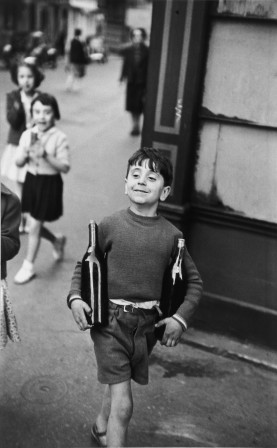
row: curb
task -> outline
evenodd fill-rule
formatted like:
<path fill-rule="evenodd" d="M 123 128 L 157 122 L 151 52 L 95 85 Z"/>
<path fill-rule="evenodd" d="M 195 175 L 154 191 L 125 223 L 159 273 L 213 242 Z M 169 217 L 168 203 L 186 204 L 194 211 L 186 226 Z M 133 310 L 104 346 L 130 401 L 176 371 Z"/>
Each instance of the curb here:
<path fill-rule="evenodd" d="M 219 356 L 230 359 L 242 361 L 272 372 L 277 373 L 277 364 L 262 360 L 261 359 L 246 355 L 242 353 L 232 351 L 220 348 L 216 346 L 206 344 L 202 342 L 197 342 L 189 340 L 182 340 L 181 343 L 213 354 Z"/>

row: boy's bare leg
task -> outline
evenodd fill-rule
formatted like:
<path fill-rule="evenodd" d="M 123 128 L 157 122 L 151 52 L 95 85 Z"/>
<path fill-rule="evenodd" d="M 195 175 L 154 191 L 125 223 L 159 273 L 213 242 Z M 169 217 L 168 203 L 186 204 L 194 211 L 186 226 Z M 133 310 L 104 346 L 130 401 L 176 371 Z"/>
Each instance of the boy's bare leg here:
<path fill-rule="evenodd" d="M 108 419 L 109 419 L 111 403 L 110 393 L 110 389 L 109 385 L 106 385 L 103 397 L 102 404 L 100 411 L 96 419 L 96 424 L 98 432 L 102 433 L 107 431 Z M 106 445 L 106 436 L 101 436 L 101 441 L 103 441 L 103 444 Z"/>
<path fill-rule="evenodd" d="M 121 383 L 115 384 L 110 385 L 111 403 L 110 414 L 108 422 L 107 431 L 107 447 L 122 447 L 126 446 L 127 442 L 127 434 L 128 426 L 132 416 L 133 410 L 133 403 L 131 385 L 131 379 Z"/>

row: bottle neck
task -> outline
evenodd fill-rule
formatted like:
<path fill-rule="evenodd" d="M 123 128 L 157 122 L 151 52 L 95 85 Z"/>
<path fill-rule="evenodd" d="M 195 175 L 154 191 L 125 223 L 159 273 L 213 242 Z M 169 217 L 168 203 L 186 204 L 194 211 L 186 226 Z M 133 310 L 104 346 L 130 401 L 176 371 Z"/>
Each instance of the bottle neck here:
<path fill-rule="evenodd" d="M 184 241 L 183 239 L 179 239 L 178 242 L 178 253 L 173 266 L 172 270 L 172 274 L 173 286 L 175 283 L 176 277 L 180 277 L 178 278 L 182 279 L 182 263 L 184 251 Z"/>
<path fill-rule="evenodd" d="M 88 251 L 91 252 L 95 252 L 96 244 L 96 224 L 94 221 L 90 221 L 89 226 L 89 244 Z"/>

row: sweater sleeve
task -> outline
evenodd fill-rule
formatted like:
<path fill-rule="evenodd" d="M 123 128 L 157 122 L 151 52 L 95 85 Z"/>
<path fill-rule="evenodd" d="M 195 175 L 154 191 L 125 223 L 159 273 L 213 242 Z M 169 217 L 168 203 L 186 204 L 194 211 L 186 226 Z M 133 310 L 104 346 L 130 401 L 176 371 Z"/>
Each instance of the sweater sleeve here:
<path fill-rule="evenodd" d="M 70 299 L 74 296 L 80 297 L 81 299 L 81 267 L 82 265 L 80 261 L 78 261 L 74 269 L 74 271 L 71 280 L 70 288 L 69 292 L 67 296 L 67 304 L 69 307 L 70 309 Z"/>
<path fill-rule="evenodd" d="M 187 282 L 187 288 L 185 298 L 183 302 L 180 306 L 176 313 L 178 315 L 185 320 L 185 322 L 189 325 L 202 297 L 203 289 L 203 282 L 194 262 L 191 257 L 186 247 L 185 246 L 184 259 L 183 258 L 184 266 L 184 270 L 186 274 Z"/>

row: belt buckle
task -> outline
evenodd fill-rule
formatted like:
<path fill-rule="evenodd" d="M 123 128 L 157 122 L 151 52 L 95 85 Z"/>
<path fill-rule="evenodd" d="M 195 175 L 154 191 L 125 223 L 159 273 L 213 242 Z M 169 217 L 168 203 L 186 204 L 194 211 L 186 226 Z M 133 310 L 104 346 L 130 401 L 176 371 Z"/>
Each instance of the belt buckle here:
<path fill-rule="evenodd" d="M 124 313 L 132 313 L 134 312 L 134 308 L 138 308 L 136 306 L 132 305 L 129 303 L 126 304 L 128 305 L 123 305 L 123 309 Z M 129 306 L 129 310 L 128 308 Z"/>
<path fill-rule="evenodd" d="M 130 304 L 126 304 L 124 305 L 123 306 L 123 311 L 126 313 L 130 312 L 134 313 L 133 312 L 134 307 Z M 131 307 L 131 311 L 127 309 L 127 307 Z"/>

